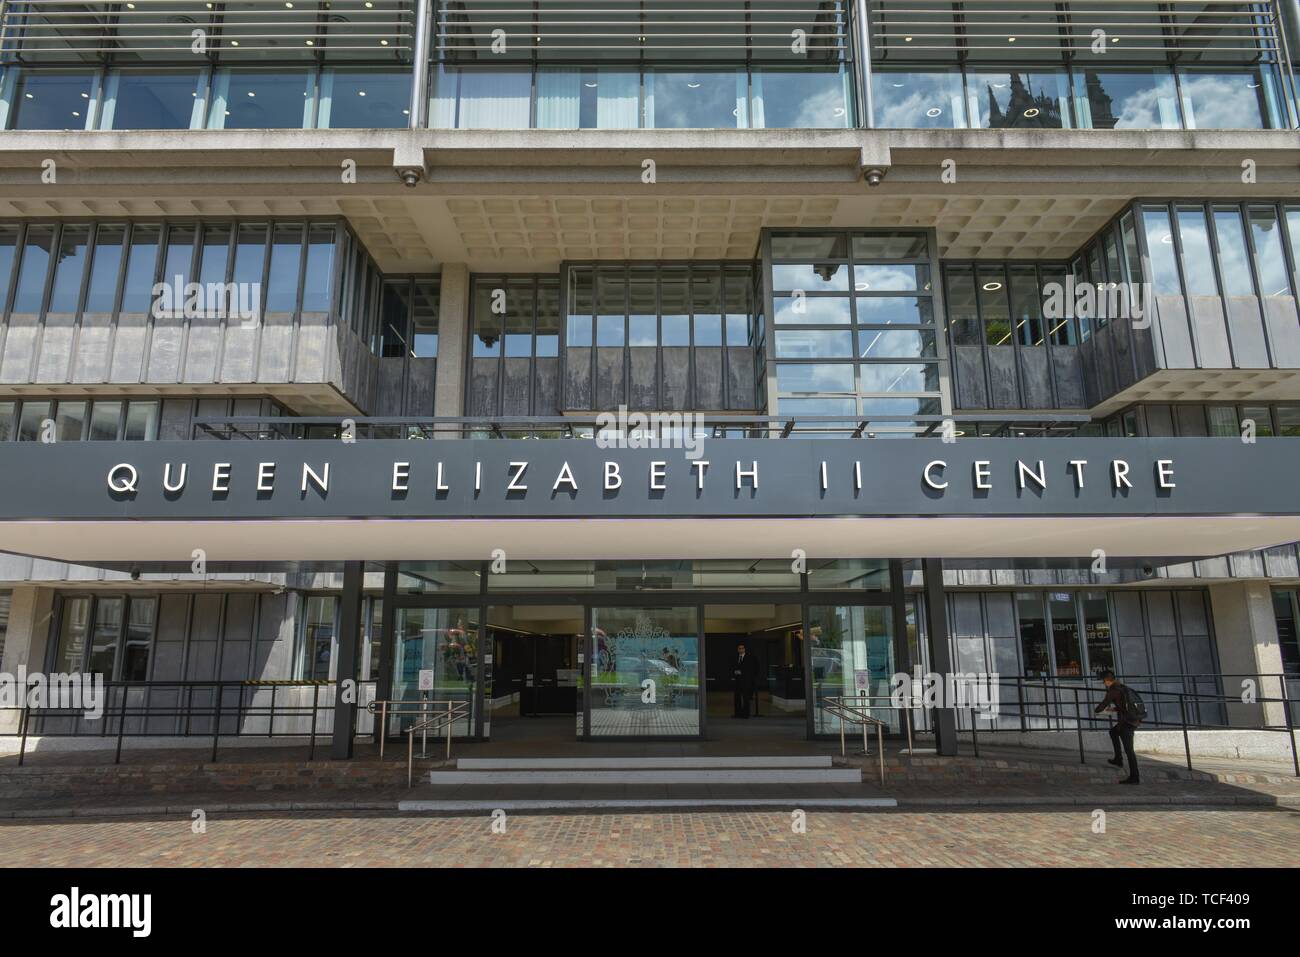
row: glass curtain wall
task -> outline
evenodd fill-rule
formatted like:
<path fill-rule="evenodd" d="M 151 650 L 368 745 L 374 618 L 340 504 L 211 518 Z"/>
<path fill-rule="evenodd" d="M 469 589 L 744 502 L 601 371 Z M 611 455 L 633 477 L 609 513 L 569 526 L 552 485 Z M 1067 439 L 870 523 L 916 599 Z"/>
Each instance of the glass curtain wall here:
<path fill-rule="evenodd" d="M 452 721 L 452 735 L 469 738 L 475 734 L 480 699 L 478 678 L 481 630 L 480 609 L 476 606 L 438 607 L 399 607 L 394 609 L 394 656 L 392 700 L 404 702 L 426 702 L 428 711 L 464 707 L 464 714 Z M 390 718 L 389 733 L 400 733 L 421 721 L 413 713 Z"/>
<path fill-rule="evenodd" d="M 1024 3 L 1005 10 L 966 5 L 949 9 L 871 1 L 874 125 L 882 128 L 1281 129 L 1293 124 L 1274 51 L 1281 46 L 1253 9 L 1217 10 L 1209 4 L 1124 3 L 1101 11 L 1070 3 Z"/>
<path fill-rule="evenodd" d="M 415 5 L 404 0 L 333 0 L 325 17 L 300 8 L 274 14 L 266 3 L 128 4 L 124 11 L 97 9 L 95 5 L 65 5 L 52 13 L 39 8 L 24 15 L 22 29 L 9 31 L 0 81 L 0 128 L 51 130 L 76 129 L 127 130 L 361 128 L 400 128 L 409 125 Z"/>
<path fill-rule="evenodd" d="M 430 74 L 430 126 L 461 129 L 846 128 L 853 125 L 848 5 L 840 0 L 718 0 L 697 11 L 684 4 L 651 0 L 631 8 L 625 3 L 589 3 L 580 9 L 562 0 L 539 0 L 528 24 L 514 23 L 501 12 L 501 0 L 466 0 L 439 6 Z M 482 25 L 500 23 L 495 34 Z"/>
<path fill-rule="evenodd" d="M 748 262 L 612 266 L 572 265 L 565 268 L 564 409 L 573 411 L 606 410 L 625 405 L 634 410 L 755 410 L 756 343 L 753 298 L 754 269 Z"/>
<path fill-rule="evenodd" d="M 868 710 L 874 717 L 887 723 L 887 734 L 901 731 L 898 711 L 892 708 L 890 698 L 892 676 L 897 672 L 894 648 L 894 610 L 888 606 L 842 605 L 811 605 L 808 609 L 808 635 L 813 701 L 813 733 L 819 735 L 839 735 L 841 719 L 827 710 L 828 699 L 867 695 L 872 699 Z M 845 729 L 848 735 L 860 733 L 860 726 L 850 723 Z"/>
<path fill-rule="evenodd" d="M 905 421 L 907 416 L 941 414 L 940 367 L 928 243 L 925 233 L 777 233 L 765 237 L 771 269 L 777 413 L 816 416 L 844 415 L 846 422 L 882 416 L 900 417 L 900 421 L 885 420 L 867 423 L 872 435 L 913 434 L 916 424 Z"/>

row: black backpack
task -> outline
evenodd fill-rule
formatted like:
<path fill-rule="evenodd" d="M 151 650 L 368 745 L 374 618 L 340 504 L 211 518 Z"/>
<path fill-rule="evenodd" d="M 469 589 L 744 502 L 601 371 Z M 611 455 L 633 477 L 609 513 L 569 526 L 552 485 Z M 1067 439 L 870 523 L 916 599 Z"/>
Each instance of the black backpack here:
<path fill-rule="evenodd" d="M 1140 722 L 1145 720 L 1147 716 L 1147 709 L 1139 693 L 1127 685 L 1121 684 L 1121 716 L 1131 722 Z"/>

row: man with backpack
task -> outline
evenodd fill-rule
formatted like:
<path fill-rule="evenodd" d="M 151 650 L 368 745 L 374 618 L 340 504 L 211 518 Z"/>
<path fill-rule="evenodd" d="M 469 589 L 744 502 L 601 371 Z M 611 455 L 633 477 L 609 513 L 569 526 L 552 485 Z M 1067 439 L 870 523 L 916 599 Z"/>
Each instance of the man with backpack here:
<path fill-rule="evenodd" d="M 1116 680 L 1114 672 L 1108 669 L 1102 672 L 1100 676 L 1107 690 L 1102 702 L 1094 709 L 1097 714 L 1109 709 L 1116 713 L 1116 720 L 1109 732 L 1114 750 L 1114 756 L 1108 763 L 1121 768 L 1125 765 L 1121 754 L 1121 742 L 1128 762 L 1129 776 L 1118 783 L 1135 785 L 1139 784 L 1139 775 L 1134 748 L 1134 732 L 1146 715 L 1146 708 L 1139 695 L 1132 689 Z"/>

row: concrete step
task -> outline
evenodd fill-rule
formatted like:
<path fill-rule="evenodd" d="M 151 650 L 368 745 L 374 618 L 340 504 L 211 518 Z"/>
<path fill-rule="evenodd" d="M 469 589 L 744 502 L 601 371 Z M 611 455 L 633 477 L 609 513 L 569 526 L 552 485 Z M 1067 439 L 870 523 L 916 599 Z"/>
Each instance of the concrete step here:
<path fill-rule="evenodd" d="M 430 772 L 429 782 L 436 786 L 456 786 L 468 784 L 514 785 L 625 785 L 648 784 L 815 784 L 861 783 L 863 773 L 857 768 L 693 768 L 668 768 L 520 770 L 437 770 Z"/>
<path fill-rule="evenodd" d="M 459 758 L 456 763 L 457 770 L 474 771 L 556 770 L 624 770 L 749 769 L 832 768 L 832 757 L 828 755 L 783 756 L 649 757 L 644 756 L 616 757 L 492 758 Z"/>
<path fill-rule="evenodd" d="M 764 808 L 787 810 L 808 809 L 860 810 L 898 807 L 897 799 L 885 797 L 764 797 L 756 795 L 742 798 L 605 798 L 458 800 L 407 800 L 398 802 L 398 810 L 404 812 L 443 813 L 490 813 L 497 811 L 647 810 L 727 808 L 751 809 Z"/>

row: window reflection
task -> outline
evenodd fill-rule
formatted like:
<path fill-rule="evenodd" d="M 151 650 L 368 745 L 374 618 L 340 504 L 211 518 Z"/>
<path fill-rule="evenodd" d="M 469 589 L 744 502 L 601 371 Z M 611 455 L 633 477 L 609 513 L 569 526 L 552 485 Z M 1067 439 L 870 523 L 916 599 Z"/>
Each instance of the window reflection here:
<path fill-rule="evenodd" d="M 86 129 L 95 85 L 95 76 L 88 72 L 48 71 L 36 72 L 15 67 L 5 78 L 4 86 L 9 105 L 8 128 L 16 130 L 73 130 Z"/>
<path fill-rule="evenodd" d="M 163 130 L 197 128 L 202 122 L 203 75 L 194 71 L 179 72 L 135 71 L 111 71 L 107 77 L 104 109 L 99 122 L 100 129 L 139 130 Z"/>
<path fill-rule="evenodd" d="M 975 126 L 987 128 L 1061 128 L 1070 126 L 1068 80 L 1064 73 L 1011 73 L 973 73 L 968 78 L 969 110 Z"/>
<path fill-rule="evenodd" d="M 839 69 L 832 71 L 755 71 L 753 75 L 753 127 L 758 128 L 844 128 L 851 125 L 846 72 Z"/>
<path fill-rule="evenodd" d="M 217 71 L 213 83 L 213 94 L 208 126 L 213 129 L 301 129 L 311 127 L 313 75 L 306 71 L 225 70 Z"/>
<path fill-rule="evenodd" d="M 927 72 L 906 72 L 880 71 L 874 75 L 873 84 L 875 124 L 881 128 L 963 128 L 967 126 L 965 115 L 962 76 L 957 71 Z"/>
<path fill-rule="evenodd" d="M 748 126 L 745 73 L 736 71 L 720 72 L 691 71 L 683 72 L 657 70 L 646 75 L 646 126 L 659 129 L 672 128 L 706 129 L 741 128 Z"/>
<path fill-rule="evenodd" d="M 1270 122 L 1269 110 L 1265 97 L 1265 78 L 1259 71 L 1224 73 L 1220 72 L 1180 71 L 1180 85 L 1186 126 L 1190 129 L 1261 129 L 1276 125 Z"/>
<path fill-rule="evenodd" d="M 350 128 L 376 129 L 405 128 L 409 122 L 410 76 L 404 71 L 361 71 L 330 69 L 322 73 L 318 127 L 339 129 Z"/>
<path fill-rule="evenodd" d="M 1166 71 L 1142 70 L 1119 71 L 1085 70 L 1074 74 L 1075 102 L 1080 128 L 1111 129 L 1176 129 L 1180 127 L 1175 83 L 1172 74 Z"/>

